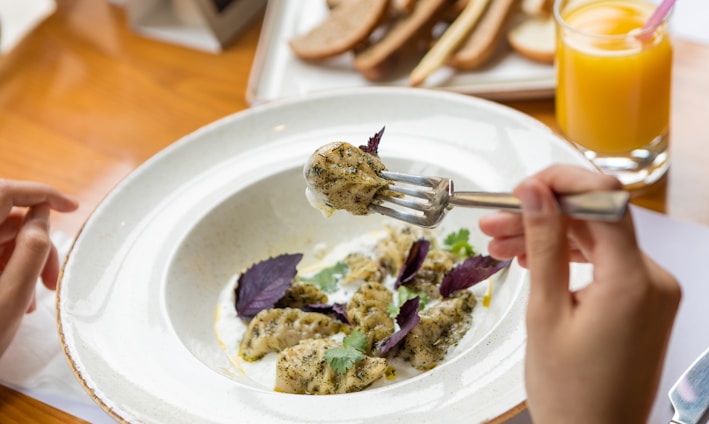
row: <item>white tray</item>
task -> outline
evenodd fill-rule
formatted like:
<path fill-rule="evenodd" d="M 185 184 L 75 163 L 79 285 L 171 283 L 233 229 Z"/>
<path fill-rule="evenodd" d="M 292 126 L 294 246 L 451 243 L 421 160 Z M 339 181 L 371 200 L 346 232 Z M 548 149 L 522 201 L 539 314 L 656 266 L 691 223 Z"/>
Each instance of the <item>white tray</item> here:
<path fill-rule="evenodd" d="M 308 63 L 297 59 L 288 46 L 288 41 L 297 34 L 305 32 L 319 23 L 328 13 L 324 0 L 269 0 L 255 59 L 251 72 L 246 97 L 251 105 L 276 99 L 298 96 L 329 89 L 379 85 L 407 86 L 407 81 L 404 77 L 383 83 L 372 83 L 361 76 L 352 66 L 352 56 L 347 54 L 322 63 Z M 552 96 L 555 88 L 555 72 L 553 66 L 532 62 L 513 52 L 505 52 L 492 66 L 473 72 L 456 72 L 446 68 L 440 70 L 429 78 L 425 84 L 424 88 L 435 88 L 493 99 L 526 99 Z"/>

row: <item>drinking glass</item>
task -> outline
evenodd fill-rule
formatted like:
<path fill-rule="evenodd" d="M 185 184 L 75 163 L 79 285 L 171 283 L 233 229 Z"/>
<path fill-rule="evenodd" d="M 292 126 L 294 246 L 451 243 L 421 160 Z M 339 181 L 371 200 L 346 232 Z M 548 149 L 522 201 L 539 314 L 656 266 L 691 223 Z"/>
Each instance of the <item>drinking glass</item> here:
<path fill-rule="evenodd" d="M 574 144 L 602 171 L 615 176 L 630 190 L 643 188 L 659 180 L 666 172 L 669 166 L 670 105 L 671 95 L 672 49 L 668 32 L 668 17 L 658 25 L 647 29 L 642 28 L 656 8 L 658 1 L 642 0 L 556 0 L 554 10 L 557 32 L 556 66 L 557 70 L 556 115 L 562 134 Z"/>

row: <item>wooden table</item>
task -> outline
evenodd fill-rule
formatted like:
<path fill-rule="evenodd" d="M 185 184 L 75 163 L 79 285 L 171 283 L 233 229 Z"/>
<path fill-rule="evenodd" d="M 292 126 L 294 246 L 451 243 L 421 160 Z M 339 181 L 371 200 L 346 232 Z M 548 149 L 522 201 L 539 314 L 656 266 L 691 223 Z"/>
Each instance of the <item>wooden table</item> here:
<path fill-rule="evenodd" d="M 210 122 L 248 107 L 245 98 L 246 86 L 260 30 L 260 22 L 255 23 L 220 55 L 204 53 L 140 37 L 127 29 L 123 9 L 98 0 L 58 0 L 58 10 L 0 61 L 0 178 L 46 181 L 79 199 L 82 205 L 75 214 L 53 216 L 53 227 L 73 236 L 103 197 L 124 177 L 148 158 L 179 138 Z M 666 214 L 674 218 L 709 226 L 709 126 L 706 116 L 709 109 L 709 47 L 676 39 L 672 132 L 672 167 L 667 177 L 650 189 L 634 198 L 634 203 Z M 0 385 L 0 422 L 72 423 L 82 421 Z M 506 103 L 555 128 L 553 99 Z"/>

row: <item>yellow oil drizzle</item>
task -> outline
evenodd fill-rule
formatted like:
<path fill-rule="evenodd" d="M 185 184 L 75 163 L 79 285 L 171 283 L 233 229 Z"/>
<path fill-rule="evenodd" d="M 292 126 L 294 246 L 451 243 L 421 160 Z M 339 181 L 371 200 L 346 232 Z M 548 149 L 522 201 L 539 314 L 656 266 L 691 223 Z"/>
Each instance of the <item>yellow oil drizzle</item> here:
<path fill-rule="evenodd" d="M 394 367 L 388 366 L 385 372 L 385 378 L 388 380 L 392 380 L 397 378 L 396 370 Z"/>
<path fill-rule="evenodd" d="M 220 333 L 218 324 L 219 320 L 219 312 L 220 304 L 215 309 L 215 319 L 214 317 L 215 324 L 215 330 L 217 341 L 221 348 L 226 352 L 228 352 L 228 349 L 226 345 L 223 341 Z M 241 363 L 240 358 L 240 351 L 236 356 L 227 354 L 227 358 L 243 375 L 247 375 Z M 239 346 L 239 350 L 241 349 Z"/>
<path fill-rule="evenodd" d="M 488 284 L 488 288 L 486 293 L 483 298 L 482 303 L 485 308 L 489 308 L 493 292 L 493 287 L 492 280 L 489 280 Z"/>
<path fill-rule="evenodd" d="M 218 323 L 219 323 L 219 315 L 220 305 L 216 305 L 218 306 L 215 308 L 214 321 L 215 326 L 215 330 L 217 337 L 217 341 L 220 346 L 223 350 L 226 350 L 226 345 L 223 343 L 221 335 L 220 335 Z"/>

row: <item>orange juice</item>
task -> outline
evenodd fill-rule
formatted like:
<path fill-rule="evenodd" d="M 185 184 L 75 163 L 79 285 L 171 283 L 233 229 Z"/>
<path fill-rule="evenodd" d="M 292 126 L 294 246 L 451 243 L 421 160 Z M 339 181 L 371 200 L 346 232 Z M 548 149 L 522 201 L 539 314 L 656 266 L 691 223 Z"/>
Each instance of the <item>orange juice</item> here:
<path fill-rule="evenodd" d="M 672 50 L 665 22 L 654 30 L 639 32 L 657 6 L 644 0 L 601 0 L 590 2 L 577 2 L 559 12 L 564 24 L 558 24 L 556 65 L 557 69 L 557 119 L 563 133 L 571 141 L 595 153 L 610 154 L 629 152 L 663 139 L 665 143 L 669 129 Z"/>

